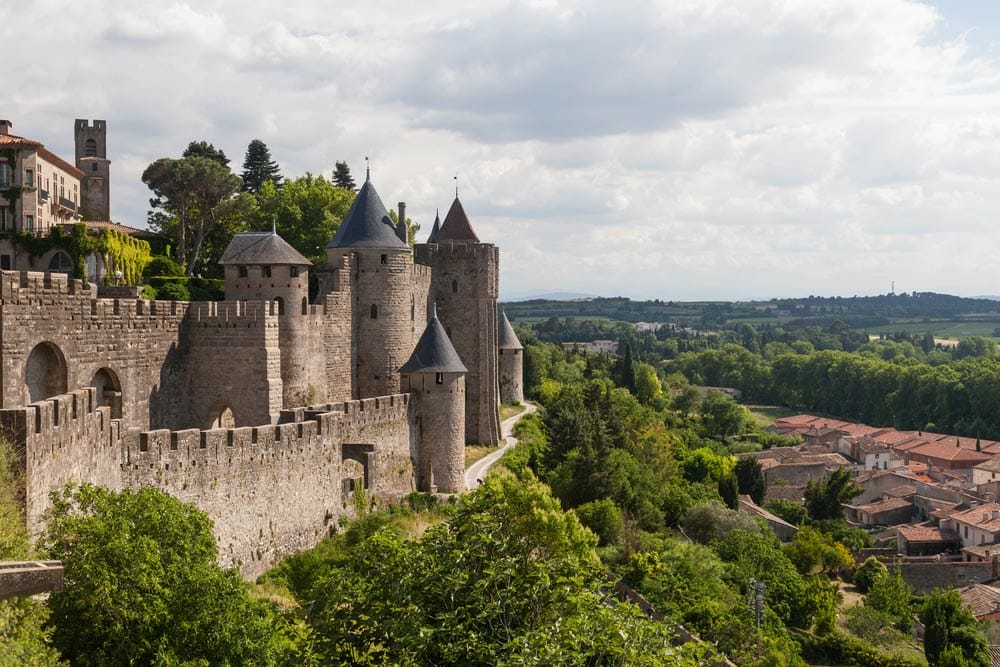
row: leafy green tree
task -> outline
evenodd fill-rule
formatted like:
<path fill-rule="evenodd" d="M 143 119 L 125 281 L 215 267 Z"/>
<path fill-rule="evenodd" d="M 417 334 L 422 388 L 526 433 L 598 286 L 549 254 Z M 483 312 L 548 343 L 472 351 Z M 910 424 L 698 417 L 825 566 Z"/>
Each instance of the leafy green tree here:
<path fill-rule="evenodd" d="M 323 177 L 308 174 L 289 180 L 279 189 L 270 181 L 265 181 L 257 195 L 258 206 L 254 228 L 269 231 L 273 222 L 283 239 L 315 264 L 321 265 L 326 263 L 325 247 L 336 233 L 341 221 L 353 202 L 354 192 L 337 187 Z"/>
<path fill-rule="evenodd" d="M 151 227 L 176 241 L 177 257 L 189 277 L 193 275 L 201 263 L 203 249 L 214 233 L 222 231 L 224 243 L 241 224 L 252 205 L 251 199 L 235 196 L 241 185 L 240 178 L 211 158 L 197 156 L 178 159 L 162 158 L 149 165 L 143 173 L 142 180 L 153 191 L 154 197 L 150 202 L 153 207 L 149 221 Z"/>
<path fill-rule="evenodd" d="M 671 664 L 672 656 L 683 660 L 677 664 L 694 664 L 682 650 L 670 649 L 664 625 L 643 619 L 628 605 L 607 606 L 600 591 L 603 583 L 593 535 L 583 528 L 572 513 L 563 512 L 544 486 L 536 481 L 519 481 L 510 476 L 494 475 L 482 486 L 460 500 L 448 520 L 432 526 L 417 540 L 407 540 L 389 528 L 379 530 L 339 555 L 328 576 L 316 582 L 310 594 L 309 621 L 320 639 L 320 646 L 329 664 L 481 665 Z M 642 638 L 639 647 L 625 638 Z"/>
<path fill-rule="evenodd" d="M 78 489 L 69 488 L 53 495 L 43 542 L 49 557 L 62 560 L 65 567 L 65 591 L 51 596 L 52 620 L 55 626 L 54 643 L 75 665 L 192 664 L 270 664 L 276 661 L 273 621 L 265 604 L 250 599 L 237 571 L 219 569 L 210 519 L 201 511 L 150 487 L 118 493 L 86 484 Z"/>
<path fill-rule="evenodd" d="M 865 604 L 891 617 L 896 628 L 902 631 L 909 631 L 912 624 L 911 620 L 913 612 L 911 605 L 913 592 L 902 576 L 900 569 L 896 567 L 892 573 L 877 574 L 872 582 L 866 595 Z"/>
<path fill-rule="evenodd" d="M 257 194 L 265 181 L 269 181 L 280 188 L 282 179 L 279 165 L 273 160 L 266 144 L 257 138 L 249 143 L 245 156 L 242 176 L 243 182 L 242 189 L 253 194 Z"/>
<path fill-rule="evenodd" d="M 723 539 L 733 531 L 738 530 L 748 533 L 755 533 L 760 531 L 760 527 L 752 517 L 738 512 L 729 508 L 717 501 L 694 505 L 687 513 L 683 521 L 683 527 L 686 535 L 698 543 L 708 544 L 715 540 Z"/>
<path fill-rule="evenodd" d="M 575 508 L 575 512 L 583 525 L 591 529 L 598 537 L 600 544 L 605 545 L 615 544 L 621 535 L 624 526 L 622 512 L 610 498 L 604 498 L 586 503 Z"/>
<path fill-rule="evenodd" d="M 765 506 L 766 509 L 780 518 L 796 526 L 801 526 L 806 519 L 808 515 L 806 508 L 802 505 L 793 501 L 781 498 L 768 501 Z"/>
<path fill-rule="evenodd" d="M 0 667 L 12 667 L 24 665 L 50 666 L 61 665 L 58 652 L 51 646 L 52 629 L 45 626 L 49 613 L 45 605 L 30 597 L 0 600 Z M 23 471 L 13 448 L 5 438 L 0 438 L 0 561 L 20 561 L 38 557 L 32 549 L 21 502 L 24 485 Z"/>
<path fill-rule="evenodd" d="M 843 505 L 848 503 L 859 494 L 863 492 L 862 488 L 854 482 L 852 469 L 848 467 L 841 467 L 829 475 L 825 480 L 813 481 L 808 481 L 805 493 L 806 507 L 811 518 L 818 521 L 829 519 L 842 519 L 844 515 Z"/>
<path fill-rule="evenodd" d="M 872 555 L 855 571 L 853 579 L 858 591 L 863 594 L 867 594 L 878 577 L 888 575 L 888 571 L 884 564 Z"/>
<path fill-rule="evenodd" d="M 335 186 L 341 188 L 352 191 L 356 190 L 356 183 L 351 174 L 350 169 L 347 163 L 342 161 L 336 161 L 332 179 Z"/>
<path fill-rule="evenodd" d="M 946 665 L 963 664 L 957 660 L 960 652 L 963 663 L 975 667 L 990 667 L 990 658 L 985 639 L 976 630 L 976 619 L 969 610 L 963 606 L 961 598 L 956 589 L 936 590 L 927 598 L 920 616 L 921 622 L 924 626 L 924 650 L 930 667 L 942 667 Z"/>
<path fill-rule="evenodd" d="M 751 457 L 737 458 L 734 470 L 740 494 L 749 495 L 757 505 L 762 505 L 767 488 L 767 483 L 762 471 L 762 467 L 759 461 Z"/>
<path fill-rule="evenodd" d="M 230 161 L 222 150 L 216 148 L 213 144 L 203 141 L 191 141 L 182 154 L 182 158 L 201 157 L 212 160 L 228 170 Z"/>
<path fill-rule="evenodd" d="M 834 573 L 853 564 L 853 559 L 850 552 L 846 547 L 829 536 L 810 526 L 805 526 L 799 530 L 790 544 L 785 547 L 786 554 L 802 575 L 814 575 L 820 573 Z"/>
<path fill-rule="evenodd" d="M 636 367 L 635 375 L 636 389 L 636 397 L 643 405 L 654 405 L 663 398 L 663 394 L 662 387 L 654 367 L 645 363 L 639 363 Z"/>
<path fill-rule="evenodd" d="M 717 390 L 709 390 L 702 401 L 700 408 L 705 435 L 726 437 L 742 433 L 750 422 L 751 418 L 749 411 L 722 392 Z"/>

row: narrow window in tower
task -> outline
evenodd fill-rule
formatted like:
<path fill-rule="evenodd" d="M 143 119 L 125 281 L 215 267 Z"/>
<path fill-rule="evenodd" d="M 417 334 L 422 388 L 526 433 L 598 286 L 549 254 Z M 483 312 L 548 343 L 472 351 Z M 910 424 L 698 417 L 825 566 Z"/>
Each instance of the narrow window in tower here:
<path fill-rule="evenodd" d="M 440 385 L 444 384 L 444 374 L 440 372 L 439 372 L 435 374 L 435 380 L 436 384 Z"/>
<path fill-rule="evenodd" d="M 458 289 L 458 285 L 457 280 L 453 280 L 452 283 L 452 291 L 453 293 L 457 293 Z"/>
<path fill-rule="evenodd" d="M 377 305 L 373 304 L 372 303 L 370 310 L 370 318 L 374 320 L 375 318 L 376 320 L 378 315 L 377 310 Z"/>
<path fill-rule="evenodd" d="M 92 172 L 94 172 L 98 171 L 98 165 L 95 161 L 93 164 L 92 162 Z"/>
<path fill-rule="evenodd" d="M 271 276 L 271 267 L 269 266 L 262 266 L 261 269 L 261 276 L 263 277 L 270 278 Z"/>
<path fill-rule="evenodd" d="M 381 264 L 385 265 L 387 262 L 387 255 L 385 254 L 381 254 Z"/>
<path fill-rule="evenodd" d="M 293 278 L 298 277 L 299 273 L 299 268 L 296 266 L 290 266 L 289 269 L 289 275 Z"/>
<path fill-rule="evenodd" d="M 244 266 L 239 266 L 238 269 L 238 277 L 243 278 L 249 277 L 248 276 L 248 267 Z"/>
<path fill-rule="evenodd" d="M 86 140 L 84 153 L 86 157 L 96 157 L 97 153 L 97 145 L 94 139 L 91 138 Z"/>

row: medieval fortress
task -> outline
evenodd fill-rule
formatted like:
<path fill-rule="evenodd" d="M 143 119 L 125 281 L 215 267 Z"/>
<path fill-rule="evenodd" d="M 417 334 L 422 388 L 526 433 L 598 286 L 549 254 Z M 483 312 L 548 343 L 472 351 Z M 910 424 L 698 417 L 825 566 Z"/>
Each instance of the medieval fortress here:
<path fill-rule="evenodd" d="M 465 443 L 496 444 L 500 441 L 499 403 L 522 400 L 522 349 L 507 319 L 497 310 L 499 255 L 496 245 L 480 242 L 458 197 L 426 242 L 412 248 L 406 243 L 405 206 L 400 204 L 398 225 L 393 223 L 369 177 L 327 248 L 327 265 L 315 268 L 275 232 L 237 234 L 224 253 L 225 300 L 216 302 L 168 302 L 126 298 L 97 298 L 97 286 L 56 272 L 0 271 L 0 427 L 23 455 L 28 526 L 38 530 L 51 491 L 70 483 L 90 482 L 114 489 L 151 485 L 199 507 L 212 517 L 223 565 L 239 565 L 245 577 L 256 577 L 282 556 L 314 545 L 363 502 L 389 502 L 413 491 L 463 492 Z M 309 271 L 317 273 L 320 294 L 309 302 Z M 106 164 L 100 162 L 100 185 L 106 184 Z"/>

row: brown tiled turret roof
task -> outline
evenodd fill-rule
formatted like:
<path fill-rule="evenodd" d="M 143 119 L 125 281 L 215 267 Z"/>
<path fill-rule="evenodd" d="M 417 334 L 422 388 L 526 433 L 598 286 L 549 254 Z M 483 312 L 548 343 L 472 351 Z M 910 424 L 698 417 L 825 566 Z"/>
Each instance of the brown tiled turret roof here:
<path fill-rule="evenodd" d="M 449 241 L 461 243 L 478 243 L 479 240 L 459 199 L 456 197 L 452 204 L 440 229 L 434 238 L 434 243 L 444 243 Z"/>

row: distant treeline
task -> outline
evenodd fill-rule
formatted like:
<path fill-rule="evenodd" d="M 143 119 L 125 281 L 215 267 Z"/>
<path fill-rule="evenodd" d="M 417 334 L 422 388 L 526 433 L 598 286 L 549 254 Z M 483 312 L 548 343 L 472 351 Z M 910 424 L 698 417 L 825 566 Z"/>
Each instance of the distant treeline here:
<path fill-rule="evenodd" d="M 605 318 L 635 323 L 643 321 L 670 322 L 687 325 L 720 326 L 733 319 L 762 319 L 778 317 L 836 319 L 851 326 L 860 327 L 888 324 L 891 320 L 905 318 L 953 318 L 972 315 L 1000 315 L 1000 300 L 966 298 L 930 292 L 915 292 L 864 297 L 811 297 L 742 302 L 681 302 L 656 300 L 648 301 L 633 301 L 625 297 L 601 298 L 562 301 L 538 299 L 504 304 L 505 311 L 512 321 L 528 319 L 536 320 L 550 318 Z"/>

